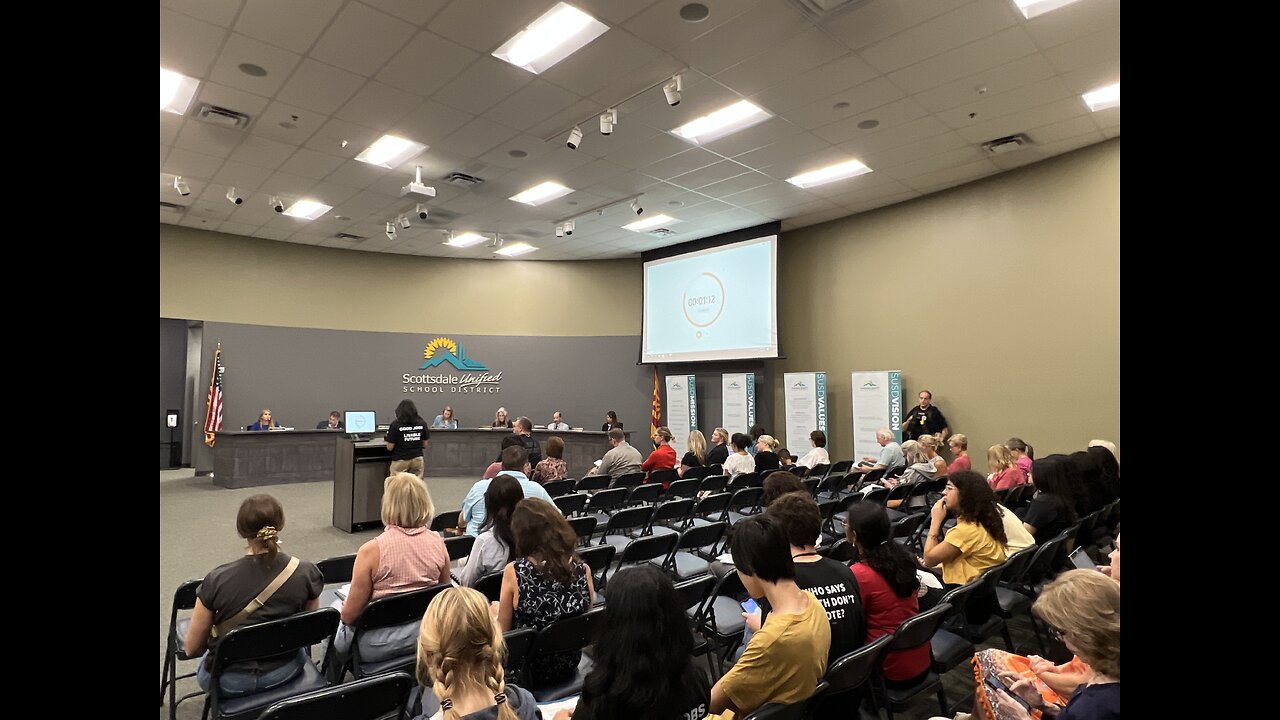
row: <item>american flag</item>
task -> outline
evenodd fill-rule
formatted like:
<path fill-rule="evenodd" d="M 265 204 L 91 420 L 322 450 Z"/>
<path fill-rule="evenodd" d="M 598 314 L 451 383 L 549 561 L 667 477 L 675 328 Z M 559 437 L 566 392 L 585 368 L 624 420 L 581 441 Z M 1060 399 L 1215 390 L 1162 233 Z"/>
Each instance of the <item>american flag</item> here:
<path fill-rule="evenodd" d="M 216 349 L 209 393 L 207 403 L 207 412 L 204 426 L 205 442 L 208 446 L 213 447 L 215 443 L 215 433 L 222 430 L 223 422 L 223 386 L 222 377 L 224 369 L 220 357 L 220 343 Z"/>

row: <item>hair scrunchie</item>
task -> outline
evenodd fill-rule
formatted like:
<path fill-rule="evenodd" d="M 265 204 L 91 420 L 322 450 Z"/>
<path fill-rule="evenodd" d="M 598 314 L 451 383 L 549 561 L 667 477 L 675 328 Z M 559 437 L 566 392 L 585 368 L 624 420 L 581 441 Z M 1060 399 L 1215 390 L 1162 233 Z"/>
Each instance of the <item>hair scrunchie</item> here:
<path fill-rule="evenodd" d="M 265 526 L 257 531 L 256 536 L 257 539 L 263 541 L 274 541 L 279 542 L 279 532 L 274 526 Z"/>
<path fill-rule="evenodd" d="M 506 702 L 507 696 L 505 692 L 501 692 L 494 695 L 495 705 L 500 705 Z"/>

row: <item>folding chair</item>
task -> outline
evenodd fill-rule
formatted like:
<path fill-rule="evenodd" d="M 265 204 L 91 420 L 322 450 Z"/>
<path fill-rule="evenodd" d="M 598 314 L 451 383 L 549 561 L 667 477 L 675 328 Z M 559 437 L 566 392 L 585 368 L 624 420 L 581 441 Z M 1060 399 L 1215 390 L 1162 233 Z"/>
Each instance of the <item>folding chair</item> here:
<path fill-rule="evenodd" d="M 412 673 L 416 664 L 416 645 L 400 648 L 379 647 L 368 643 L 366 636 L 374 631 L 385 628 L 389 629 L 415 622 L 419 623 L 432 599 L 451 585 L 445 582 L 427 588 L 388 595 L 369 603 L 354 624 L 350 653 L 343 667 L 337 671 L 336 677 L 343 678 L 348 670 L 356 679 L 401 670 Z"/>
<path fill-rule="evenodd" d="M 642 531 L 632 531 L 631 537 L 637 537 L 644 535 L 676 534 L 679 530 L 673 529 L 682 525 L 692 513 L 695 506 L 694 500 L 690 498 L 681 498 L 666 501 L 656 506 L 648 524 Z"/>
<path fill-rule="evenodd" d="M 188 657 L 185 652 L 185 639 L 190 622 L 190 617 L 178 618 L 178 611 L 194 609 L 197 597 L 196 591 L 203 579 L 192 579 L 181 584 L 175 592 L 172 606 L 160 691 L 160 704 L 163 708 L 165 700 L 165 687 L 169 688 L 170 719 L 176 718 L 176 708 L 180 702 L 203 694 L 202 690 L 187 694 L 180 699 L 176 699 L 176 681 L 196 675 L 194 671 L 180 675 L 177 674 L 177 662 L 191 660 L 200 661 L 203 656 Z"/>
<path fill-rule="evenodd" d="M 617 480 L 612 483 L 611 487 L 618 488 L 629 488 L 643 484 L 646 476 L 644 472 L 636 472 L 634 473 L 627 473 L 620 476 Z"/>
<path fill-rule="evenodd" d="M 928 692 L 936 692 L 942 715 L 948 715 L 945 693 L 940 678 L 931 670 L 915 684 L 909 687 L 887 688 L 883 681 L 883 661 L 890 653 L 912 649 L 929 643 L 934 634 L 951 610 L 951 606 L 944 601 L 928 611 L 919 614 L 903 622 L 893 634 L 893 638 L 885 648 L 876 666 L 876 695 L 886 709 L 889 720 L 893 720 L 893 711 L 903 711 L 916 696 Z"/>
<path fill-rule="evenodd" d="M 448 511 L 437 514 L 432 520 L 430 526 L 430 530 L 438 532 L 454 527 L 458 526 L 458 518 L 462 510 L 456 510 L 454 511 Z"/>
<path fill-rule="evenodd" d="M 725 522 L 716 522 L 705 525 L 689 528 L 680 534 L 679 541 L 671 554 L 662 565 L 676 580 L 683 580 L 707 574 L 716 549 L 727 531 L 729 525 Z"/>
<path fill-rule="evenodd" d="M 553 498 L 574 493 L 576 481 L 573 479 L 566 479 L 549 482 L 544 485 L 544 490 Z"/>
<path fill-rule="evenodd" d="M 579 492 L 592 492 L 602 490 L 608 488 L 613 479 L 608 475 L 596 475 L 594 476 L 587 476 L 579 480 L 575 486 L 575 490 Z"/>
<path fill-rule="evenodd" d="M 406 703 L 415 681 L 408 673 L 398 672 L 358 680 L 291 698 L 274 704 L 262 715 L 260 720 L 387 720 L 391 718 L 400 719 L 406 717 Z"/>
<path fill-rule="evenodd" d="M 585 507 L 590 496 L 583 493 L 577 493 L 553 497 L 553 502 L 565 517 L 581 512 Z"/>
<path fill-rule="evenodd" d="M 667 488 L 666 496 L 669 498 L 695 498 L 698 492 L 699 486 L 701 483 L 701 478 L 690 478 L 687 473 L 685 478 L 674 482 Z"/>
<path fill-rule="evenodd" d="M 504 571 L 500 570 L 485 575 L 478 579 L 473 587 L 477 591 L 482 593 L 490 602 L 495 602 L 500 600 L 500 592 Z"/>
<path fill-rule="evenodd" d="M 557 620 L 538 632 L 529 656 L 528 663 L 537 663 L 540 658 L 557 653 L 579 651 L 589 645 L 603 616 L 603 608 L 594 608 L 582 614 Z M 581 692 L 583 680 L 592 667 L 589 657 L 583 655 L 574 675 L 564 682 L 528 688 L 540 704 L 562 699 Z"/>
<path fill-rule="evenodd" d="M 859 706 L 860 697 L 853 694 L 869 682 L 875 669 L 881 661 L 887 647 L 893 639 L 893 634 L 886 634 L 854 651 L 842 656 L 830 664 L 823 678 L 826 687 L 823 693 L 811 699 L 811 708 L 814 717 L 834 717 L 853 714 L 849 711 Z"/>

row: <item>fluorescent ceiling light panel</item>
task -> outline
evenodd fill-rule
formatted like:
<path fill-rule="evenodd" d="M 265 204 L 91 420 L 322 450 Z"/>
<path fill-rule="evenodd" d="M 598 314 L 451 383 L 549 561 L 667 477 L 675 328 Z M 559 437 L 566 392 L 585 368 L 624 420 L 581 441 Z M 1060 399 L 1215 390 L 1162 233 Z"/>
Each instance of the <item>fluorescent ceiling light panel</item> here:
<path fill-rule="evenodd" d="M 536 74 L 546 70 L 583 47 L 610 28 L 586 13 L 564 2 L 560 2 L 492 53 L 494 57 Z"/>
<path fill-rule="evenodd" d="M 1096 112 L 1101 110 L 1120 106 L 1120 83 L 1118 83 L 1085 93 L 1082 97 L 1090 110 Z"/>
<path fill-rule="evenodd" d="M 1028 19 L 1033 18 L 1079 1 L 1080 0 L 1014 0 L 1014 4 L 1023 15 Z"/>
<path fill-rule="evenodd" d="M 547 181 L 524 191 L 508 199 L 533 206 L 550 201 L 574 192 L 574 190 L 552 181 Z"/>
<path fill-rule="evenodd" d="M 816 170 L 803 173 L 787 179 L 787 182 L 801 188 L 808 188 L 853 177 L 872 172 L 872 170 L 860 161 L 853 159 Z"/>
<path fill-rule="evenodd" d="M 656 227 L 680 221 L 663 213 L 646 219 L 636 221 L 622 227 L 625 229 L 640 232 Z"/>
<path fill-rule="evenodd" d="M 467 232 L 460 235 L 454 236 L 444 244 L 456 247 L 467 248 L 484 242 L 489 239 L 479 233 L 471 232 Z"/>
<path fill-rule="evenodd" d="M 354 158 L 358 161 L 387 168 L 391 168 L 401 164 L 426 149 L 427 145 L 391 135 L 384 135 Z"/>
<path fill-rule="evenodd" d="M 723 137 L 761 122 L 771 117 L 767 112 L 749 101 L 743 100 L 699 118 L 671 131 L 675 135 L 695 143 L 700 144 Z"/>
<path fill-rule="evenodd" d="M 333 207 L 316 201 L 303 199 L 295 202 L 282 213 L 288 216 L 309 220 L 313 220 L 327 213 Z"/>
<path fill-rule="evenodd" d="M 178 73 L 160 68 L 160 110 L 181 115 L 185 114 L 195 96 L 200 81 L 185 76 Z"/>
<path fill-rule="evenodd" d="M 533 252 L 539 249 L 526 243 L 518 243 L 506 246 L 494 252 L 494 254 L 506 257 L 515 257 Z"/>

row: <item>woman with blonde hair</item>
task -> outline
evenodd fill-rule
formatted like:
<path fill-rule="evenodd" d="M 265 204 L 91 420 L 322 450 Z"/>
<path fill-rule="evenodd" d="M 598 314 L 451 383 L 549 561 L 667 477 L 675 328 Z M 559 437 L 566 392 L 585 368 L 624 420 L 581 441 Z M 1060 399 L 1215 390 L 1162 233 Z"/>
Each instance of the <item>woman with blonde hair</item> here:
<path fill-rule="evenodd" d="M 938 453 L 939 442 L 936 436 L 927 434 L 922 436 L 917 440 L 926 457 L 927 461 L 935 466 L 935 477 L 945 476 L 948 472 L 947 465 L 945 461 Z"/>
<path fill-rule="evenodd" d="M 966 435 L 957 433 L 950 436 L 948 443 L 953 456 L 953 461 L 947 468 L 947 474 L 953 474 L 960 471 L 972 469 L 971 462 L 968 451 L 968 439 Z"/>
<path fill-rule="evenodd" d="M 993 445 L 987 450 L 988 464 L 990 473 L 987 477 L 987 482 L 993 490 L 1005 490 L 1027 483 L 1027 475 L 1017 463 L 1016 457 L 1003 445 Z"/>
<path fill-rule="evenodd" d="M 509 418 L 505 407 L 500 407 L 495 413 L 495 417 L 491 427 L 500 428 L 512 428 L 513 424 Z"/>
<path fill-rule="evenodd" d="M 901 483 L 910 483 L 932 480 L 939 476 L 937 466 L 930 461 L 922 443 L 915 440 L 908 440 L 903 443 L 901 447 L 907 468 L 899 478 L 885 478 L 881 482 L 884 486 L 892 488 Z M 896 503 L 889 506 L 896 507 Z M 922 437 L 932 437 L 927 435 Z"/>
<path fill-rule="evenodd" d="M 434 506 L 425 483 L 414 474 L 403 472 L 385 478 L 381 509 L 381 519 L 385 527 L 382 533 L 362 545 L 356 555 L 349 592 L 341 608 L 341 623 L 334 640 L 335 657 L 329 660 L 330 678 L 339 682 L 354 633 L 352 627 L 371 601 L 382 597 L 451 582 L 448 552 L 440 535 L 427 529 L 434 514 Z M 417 621 L 403 625 L 373 630 L 363 635 L 361 642 L 361 660 L 367 663 L 409 653 L 417 633 Z"/>
<path fill-rule="evenodd" d="M 694 430 L 689 433 L 687 441 L 688 450 L 681 459 L 679 469 L 679 474 L 682 478 L 689 469 L 702 466 L 706 463 L 707 449 L 705 436 L 699 430 Z"/>
<path fill-rule="evenodd" d="M 421 692 L 423 713 L 415 715 L 415 719 L 463 720 L 533 720 L 540 717 L 535 699 L 527 690 L 505 683 L 503 635 L 490 613 L 486 598 L 475 589 L 455 587 L 444 591 L 433 599 L 421 620 L 417 643 L 417 673 L 421 686 L 430 688 L 431 693 Z"/>

